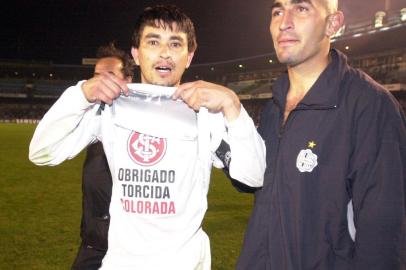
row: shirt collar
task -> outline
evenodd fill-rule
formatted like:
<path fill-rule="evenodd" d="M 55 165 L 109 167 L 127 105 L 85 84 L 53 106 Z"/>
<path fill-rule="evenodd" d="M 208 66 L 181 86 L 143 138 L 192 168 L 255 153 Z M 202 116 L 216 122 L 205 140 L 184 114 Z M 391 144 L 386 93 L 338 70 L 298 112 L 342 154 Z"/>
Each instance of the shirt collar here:
<path fill-rule="evenodd" d="M 330 51 L 331 61 L 310 89 L 298 106 L 312 107 L 315 106 L 329 107 L 338 105 L 338 96 L 340 89 L 340 85 L 343 79 L 345 73 L 348 68 L 346 55 L 337 50 L 333 49 Z M 286 97 L 289 86 L 289 78 L 287 72 L 286 72 L 276 81 L 273 87 L 273 95 L 278 104 L 284 107 L 286 102 Z"/>

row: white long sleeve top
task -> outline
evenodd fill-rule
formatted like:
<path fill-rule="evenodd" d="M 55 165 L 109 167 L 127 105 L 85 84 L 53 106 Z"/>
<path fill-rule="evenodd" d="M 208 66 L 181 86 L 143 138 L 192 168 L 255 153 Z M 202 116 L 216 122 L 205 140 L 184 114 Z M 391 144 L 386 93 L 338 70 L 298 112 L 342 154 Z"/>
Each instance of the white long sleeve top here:
<path fill-rule="evenodd" d="M 228 141 L 231 151 L 231 161 L 229 169 L 231 177 L 249 186 L 258 187 L 262 186 L 265 167 L 265 146 L 252 121 L 243 107 L 238 118 L 230 123 L 226 122 L 221 113 L 213 114 L 203 110 L 197 114 L 180 101 L 151 102 L 147 104 L 132 97 L 121 97 L 114 101 L 112 106 L 106 106 L 101 114 L 97 113 L 99 106 L 86 100 L 81 89 L 81 81 L 75 86 L 68 88 L 47 113 L 36 128 L 29 150 L 29 159 L 37 165 L 56 165 L 75 156 L 89 144 L 97 140 L 102 141 L 113 179 L 112 197 L 110 207 L 111 218 L 108 239 L 108 251 L 103 261 L 102 269 L 183 269 L 187 270 L 196 269 L 208 244 L 201 226 L 207 207 L 207 196 L 212 165 L 221 168 L 224 164 L 213 154 L 222 140 Z M 160 91 L 163 87 L 155 86 L 152 90 Z"/>

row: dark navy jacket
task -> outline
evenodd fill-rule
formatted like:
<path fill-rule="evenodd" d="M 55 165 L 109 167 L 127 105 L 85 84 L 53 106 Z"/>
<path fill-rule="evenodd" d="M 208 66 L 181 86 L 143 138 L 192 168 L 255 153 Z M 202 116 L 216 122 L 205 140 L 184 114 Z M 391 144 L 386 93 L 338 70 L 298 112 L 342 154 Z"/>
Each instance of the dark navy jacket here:
<path fill-rule="evenodd" d="M 406 269 L 406 124 L 405 117 L 393 96 L 364 73 L 349 67 L 345 55 L 332 49 L 332 60 L 305 97 L 290 114 L 285 125 L 282 125 L 287 91 L 289 87 L 288 75 L 284 74 L 273 86 L 273 97 L 263 111 L 259 131 L 266 143 L 267 151 L 267 166 L 263 188 L 256 192 L 255 205 L 249 222 L 237 267 L 240 270 L 391 270 Z M 347 221 L 347 203 L 353 199 L 356 234 L 355 242 L 350 238 Z"/>
<path fill-rule="evenodd" d="M 108 243 L 108 231 L 110 219 L 109 210 L 112 188 L 112 179 L 105 154 L 104 153 L 102 144 L 99 142 L 88 146 L 87 153 L 83 168 L 83 175 L 82 190 L 83 194 L 82 203 L 82 214 L 81 231 L 82 245 L 90 246 L 99 250 L 107 251 Z"/>

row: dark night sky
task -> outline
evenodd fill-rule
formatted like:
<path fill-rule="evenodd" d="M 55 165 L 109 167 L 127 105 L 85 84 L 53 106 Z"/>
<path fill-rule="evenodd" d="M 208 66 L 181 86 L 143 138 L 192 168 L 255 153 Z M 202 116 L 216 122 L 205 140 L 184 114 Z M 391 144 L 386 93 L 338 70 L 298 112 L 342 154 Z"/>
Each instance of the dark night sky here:
<path fill-rule="evenodd" d="M 0 27 L 1 31 L 0 48 L 0 59 L 51 61 L 55 63 L 74 64 L 79 64 L 82 57 L 94 57 L 96 48 L 100 45 L 106 44 L 110 41 L 115 40 L 117 45 L 125 50 L 129 49 L 134 20 L 144 7 L 160 3 L 170 3 L 178 5 L 191 17 L 195 24 L 198 40 L 198 50 L 195 56 L 194 63 L 207 63 L 257 55 L 272 52 L 271 40 L 268 29 L 271 0 L 174 0 L 170 1 L 138 0 L 112 0 L 108 1 L 98 0 L 69 0 L 46 0 L 28 1 L 16 0 L 3 3 L 0 13 Z M 365 19 L 373 19 L 374 12 L 385 9 L 385 1 L 390 4 L 390 9 L 398 10 L 402 7 L 406 7 L 406 0 L 340 0 L 340 7 L 346 14 L 347 22 Z"/>

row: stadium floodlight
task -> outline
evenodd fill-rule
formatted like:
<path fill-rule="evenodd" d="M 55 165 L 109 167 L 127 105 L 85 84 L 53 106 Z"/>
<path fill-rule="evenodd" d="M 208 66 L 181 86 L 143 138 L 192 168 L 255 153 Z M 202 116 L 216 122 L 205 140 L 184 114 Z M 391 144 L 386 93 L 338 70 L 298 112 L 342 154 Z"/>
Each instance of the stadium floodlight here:
<path fill-rule="evenodd" d="M 400 17 L 401 21 L 405 22 L 406 20 L 406 8 L 402 8 L 400 11 Z"/>
<path fill-rule="evenodd" d="M 377 13 L 376 11 L 374 25 L 375 28 L 379 28 L 383 26 L 383 22 L 384 18 L 386 15 L 387 14 L 383 11 L 378 11 Z"/>

